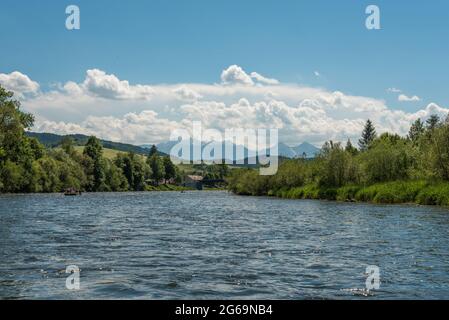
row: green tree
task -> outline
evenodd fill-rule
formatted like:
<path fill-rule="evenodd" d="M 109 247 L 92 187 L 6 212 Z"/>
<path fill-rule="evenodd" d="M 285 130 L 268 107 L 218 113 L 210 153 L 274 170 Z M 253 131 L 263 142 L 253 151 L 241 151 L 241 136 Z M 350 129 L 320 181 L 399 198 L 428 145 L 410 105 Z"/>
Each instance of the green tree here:
<path fill-rule="evenodd" d="M 2 192 L 13 193 L 22 191 L 24 171 L 22 167 L 15 163 L 7 159 L 0 167 L 0 175 L 3 182 L 3 188 Z"/>
<path fill-rule="evenodd" d="M 420 120 L 422 119 L 417 119 L 412 125 L 410 128 L 408 135 L 408 137 L 411 141 L 415 143 L 422 137 L 425 132 L 425 130 L 424 123 Z"/>
<path fill-rule="evenodd" d="M 43 156 L 43 149 L 38 142 L 34 139 L 26 137 L 25 130 L 31 128 L 34 122 L 34 118 L 31 114 L 25 113 L 20 110 L 20 102 L 13 99 L 13 93 L 6 90 L 0 86 L 0 169 L 2 177 L 2 188 L 0 191 L 9 192 L 24 192 L 38 190 L 32 180 L 33 176 L 33 161 Z"/>
<path fill-rule="evenodd" d="M 88 156 L 94 161 L 99 160 L 102 156 L 103 148 L 99 139 L 94 136 L 90 136 L 85 146 L 83 153 Z"/>
<path fill-rule="evenodd" d="M 355 182 L 356 178 L 351 155 L 343 149 L 340 143 L 334 143 L 331 141 L 325 143 L 317 160 L 318 162 L 318 180 L 320 185 L 330 187 L 340 187 L 346 184 Z"/>
<path fill-rule="evenodd" d="M 438 127 L 440 123 L 440 117 L 437 115 L 434 114 L 429 117 L 426 122 L 426 126 L 427 130 L 431 131 Z"/>
<path fill-rule="evenodd" d="M 28 157 L 32 156 L 29 142 L 25 134 L 25 130 L 31 128 L 34 122 L 34 118 L 31 114 L 25 113 L 20 110 L 20 102 L 16 100 L 13 100 L 13 93 L 7 91 L 2 87 L 0 85 L 0 146 L 2 158 L 0 160 L 6 160 L 8 159 L 16 163 L 28 161 Z"/>
<path fill-rule="evenodd" d="M 39 183 L 41 187 L 43 192 L 49 193 L 62 191 L 62 187 L 60 179 L 60 167 L 55 159 L 49 157 L 45 157 L 38 160 L 38 164 L 42 170 L 42 174 L 40 178 L 39 177 L 40 182 Z"/>
<path fill-rule="evenodd" d="M 302 159 L 290 159 L 292 160 L 287 160 L 282 163 L 278 169 L 276 176 L 272 179 L 275 185 L 279 187 L 286 188 L 292 188 L 304 185 L 307 179 L 306 160 Z"/>
<path fill-rule="evenodd" d="M 409 170 L 413 163 L 413 159 L 411 159 L 409 149 L 410 149 L 406 139 L 401 138 L 400 136 L 385 133 L 373 142 L 371 148 L 364 154 L 363 154 L 361 159 L 366 182 L 371 183 L 385 182 L 390 181 L 407 179 L 409 176 Z"/>
<path fill-rule="evenodd" d="M 130 189 L 136 191 L 144 191 L 146 184 L 146 180 L 151 177 L 151 171 L 149 165 L 145 163 L 141 157 L 131 152 L 126 154 L 120 154 L 116 157 L 115 162 L 118 168 L 122 170 L 123 174 L 127 181 Z"/>
<path fill-rule="evenodd" d="M 27 138 L 31 151 L 32 155 L 35 160 L 39 159 L 43 157 L 45 153 L 45 149 L 43 145 L 35 138 Z"/>
<path fill-rule="evenodd" d="M 162 158 L 155 154 L 147 159 L 147 162 L 150 167 L 152 172 L 151 177 L 156 185 L 159 185 L 159 183 L 165 176 L 165 172 L 164 163 L 162 159 Z"/>
<path fill-rule="evenodd" d="M 345 148 L 345 151 L 352 155 L 356 155 L 358 152 L 357 148 L 353 146 L 350 139 L 348 138 Z"/>
<path fill-rule="evenodd" d="M 96 192 L 99 191 L 106 191 L 107 187 L 105 183 L 106 179 L 105 172 L 105 167 L 106 165 L 102 155 L 103 149 L 100 140 L 93 136 L 88 139 L 84 149 L 83 154 L 88 157 L 92 160 L 93 164 L 92 166 L 88 168 L 88 174 L 93 177 L 92 182 L 88 187 L 88 190 Z"/>
<path fill-rule="evenodd" d="M 370 146 L 376 137 L 376 131 L 374 126 L 372 122 L 368 119 L 363 130 L 361 139 L 359 139 L 359 146 L 361 151 L 366 151 Z"/>
<path fill-rule="evenodd" d="M 129 187 L 129 185 L 127 179 L 120 168 L 115 165 L 115 163 L 109 160 L 106 160 L 106 186 L 107 184 L 109 190 L 111 191 L 118 192 L 127 191 Z"/>
<path fill-rule="evenodd" d="M 176 178 L 176 167 L 172 161 L 171 160 L 169 156 L 167 156 L 163 158 L 164 170 L 164 178 L 166 181 L 172 179 Z"/>
<path fill-rule="evenodd" d="M 90 169 L 94 161 L 88 157 L 84 155 L 85 159 L 89 159 L 89 161 L 83 161 L 83 156 L 78 156 L 75 154 L 72 156 L 68 155 L 64 150 L 58 149 L 52 149 L 47 152 L 49 157 L 57 161 L 57 163 L 59 174 L 59 178 L 61 186 L 61 192 L 65 189 L 72 188 L 79 190 L 90 189 L 88 188 L 89 184 L 83 164 L 87 164 Z"/>
<path fill-rule="evenodd" d="M 73 156 L 75 153 L 74 142 L 72 138 L 67 136 L 63 138 L 61 142 L 61 147 L 69 156 Z"/>
<path fill-rule="evenodd" d="M 140 157 L 134 156 L 133 162 L 134 170 L 134 182 L 133 189 L 136 191 L 142 191 L 145 189 L 146 181 L 147 170 L 146 167 L 148 166 Z"/>
<path fill-rule="evenodd" d="M 158 155 L 158 151 L 156 146 L 154 145 L 153 144 L 150 150 L 148 158 L 149 157 L 151 157 L 155 155 Z"/>
<path fill-rule="evenodd" d="M 430 159 L 430 163 L 433 169 L 433 173 L 437 178 L 445 180 L 449 180 L 449 125 L 444 125 L 434 129 L 430 139 L 430 151 L 427 155 Z"/>
<path fill-rule="evenodd" d="M 268 176 L 263 176 L 259 175 L 258 171 L 247 168 L 242 169 L 234 169 L 227 179 L 229 186 L 229 188 L 232 192 L 243 195 L 251 195 L 258 196 L 267 194 L 268 190 L 272 187 L 271 182 L 271 178 Z"/>
<path fill-rule="evenodd" d="M 120 168 L 127 181 L 129 188 L 133 189 L 134 183 L 134 163 L 133 159 L 134 155 L 133 153 L 129 153 L 127 154 L 118 154 L 114 162 L 117 167 Z"/>

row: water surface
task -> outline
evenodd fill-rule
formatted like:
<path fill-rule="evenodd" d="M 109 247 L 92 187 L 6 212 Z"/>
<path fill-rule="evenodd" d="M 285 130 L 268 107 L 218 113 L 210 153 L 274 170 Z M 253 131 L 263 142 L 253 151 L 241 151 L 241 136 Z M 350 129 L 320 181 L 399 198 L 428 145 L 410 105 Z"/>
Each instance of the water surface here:
<path fill-rule="evenodd" d="M 384 206 L 235 196 L 225 192 L 155 192 L 151 193 L 125 193 L 85 194 L 80 197 L 65 197 L 61 195 L 0 195 L 0 298 L 7 299 L 354 299 L 415 299 L 419 298 L 436 299 L 449 298 L 449 211 L 441 208 L 406 206 Z M 379 266 L 381 274 L 381 288 L 368 297 L 362 296 L 352 289 L 365 289 L 365 270 L 368 265 Z M 81 270 L 81 291 L 68 291 L 65 286 L 65 267 L 76 264 Z"/>

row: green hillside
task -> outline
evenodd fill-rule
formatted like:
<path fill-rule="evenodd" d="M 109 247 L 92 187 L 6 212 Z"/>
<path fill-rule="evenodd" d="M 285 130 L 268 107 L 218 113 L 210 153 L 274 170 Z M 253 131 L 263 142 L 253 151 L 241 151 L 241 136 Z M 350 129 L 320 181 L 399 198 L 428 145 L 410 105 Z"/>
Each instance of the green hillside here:
<path fill-rule="evenodd" d="M 85 135 L 80 134 L 66 135 L 60 135 L 49 133 L 44 133 L 26 132 L 26 136 L 33 137 L 39 140 L 39 142 L 48 147 L 53 148 L 59 146 L 62 140 L 66 137 L 70 137 L 74 141 L 77 146 L 83 146 L 86 144 L 89 137 Z M 102 145 L 105 149 L 109 149 L 124 152 L 132 152 L 136 154 L 144 155 L 148 154 L 149 150 L 148 149 L 133 145 L 105 140 L 100 140 Z M 164 155 L 163 152 L 159 154 Z"/>
<path fill-rule="evenodd" d="M 128 152 L 113 149 L 105 148 L 103 148 L 103 156 L 108 159 L 112 160 L 115 159 L 118 154 L 124 154 Z M 83 153 L 84 149 L 84 146 L 77 146 L 76 145 L 75 150 L 81 153 Z M 139 154 L 137 155 L 143 158 L 146 156 L 144 155 Z"/>

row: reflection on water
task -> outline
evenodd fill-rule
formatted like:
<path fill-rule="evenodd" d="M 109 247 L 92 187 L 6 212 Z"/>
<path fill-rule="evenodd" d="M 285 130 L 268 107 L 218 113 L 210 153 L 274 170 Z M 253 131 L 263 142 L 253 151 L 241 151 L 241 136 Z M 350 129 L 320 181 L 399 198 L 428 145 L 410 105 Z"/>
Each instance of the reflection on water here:
<path fill-rule="evenodd" d="M 164 193 L 85 194 L 80 197 L 66 197 L 59 195 L 0 195 L 0 298 L 17 299 L 97 299 L 101 298 L 150 299 L 357 299 L 422 298 L 437 299 L 449 297 L 449 213 L 446 209 L 408 206 L 382 206 L 313 201 L 303 201 L 266 198 L 240 197 L 223 192 L 204 192 Z M 365 270 L 368 265 L 380 266 L 381 285 L 380 290 L 370 294 L 359 294 L 365 287 Z M 78 265 L 81 270 L 81 291 L 68 291 L 65 286 L 67 265 Z"/>

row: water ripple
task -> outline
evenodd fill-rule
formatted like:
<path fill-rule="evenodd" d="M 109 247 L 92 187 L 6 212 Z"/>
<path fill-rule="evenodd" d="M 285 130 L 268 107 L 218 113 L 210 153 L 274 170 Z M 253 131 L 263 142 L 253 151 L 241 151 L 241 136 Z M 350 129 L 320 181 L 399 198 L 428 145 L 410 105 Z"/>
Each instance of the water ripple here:
<path fill-rule="evenodd" d="M 449 264 L 449 215 L 446 209 L 410 206 L 382 206 L 313 201 L 303 201 L 235 196 L 225 192 L 155 193 L 85 194 L 81 197 L 64 197 L 60 195 L 0 195 L 0 299 L 252 299 L 436 299 L 447 298 L 449 293 Z M 65 289 L 65 268 L 73 263 L 81 268 L 81 290 L 74 292 Z M 381 288 L 377 291 L 366 291 L 364 269 L 369 265 L 380 266 Z"/>

